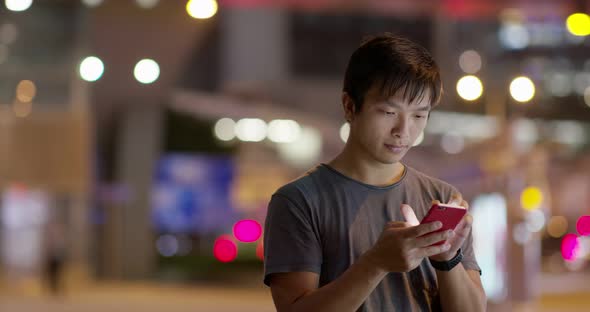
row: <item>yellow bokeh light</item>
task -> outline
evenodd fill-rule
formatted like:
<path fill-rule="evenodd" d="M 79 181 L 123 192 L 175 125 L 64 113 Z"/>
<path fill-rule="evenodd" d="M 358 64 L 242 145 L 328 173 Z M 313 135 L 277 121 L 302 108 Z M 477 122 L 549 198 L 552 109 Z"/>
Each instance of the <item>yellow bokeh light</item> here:
<path fill-rule="evenodd" d="M 540 189 L 536 187 L 528 187 L 521 193 L 521 205 L 523 209 L 530 211 L 534 210 L 539 208 L 543 201 L 543 195 Z"/>
<path fill-rule="evenodd" d="M 482 95 L 483 91 L 483 86 L 479 78 L 473 75 L 468 75 L 461 78 L 457 83 L 456 89 L 460 97 L 468 101 L 473 101 L 477 99 Z"/>
<path fill-rule="evenodd" d="M 522 103 L 530 101 L 534 97 L 535 93 L 535 86 L 531 79 L 525 76 L 521 76 L 516 78 L 511 82 L 510 87 L 510 93 L 513 99 L 517 101 Z"/>
<path fill-rule="evenodd" d="M 567 219 L 563 216 L 553 216 L 550 220 L 547 225 L 547 231 L 550 236 L 554 238 L 559 238 L 563 236 L 567 231 L 568 225 L 568 223 Z"/>
<path fill-rule="evenodd" d="M 187 2 L 186 9 L 189 15 L 194 18 L 199 19 L 207 19 L 213 17 L 217 13 L 218 9 L 218 4 L 216 0 L 191 0 Z"/>
<path fill-rule="evenodd" d="M 576 36 L 586 36 L 590 35 L 590 16 L 586 14 L 582 13 L 574 13 L 567 18 L 566 23 L 567 28 L 570 33 Z"/>
<path fill-rule="evenodd" d="M 35 85 L 32 81 L 28 80 L 24 80 L 18 83 L 16 90 L 16 96 L 18 101 L 23 102 L 32 102 L 34 98 L 36 95 L 36 90 L 37 90 Z"/>

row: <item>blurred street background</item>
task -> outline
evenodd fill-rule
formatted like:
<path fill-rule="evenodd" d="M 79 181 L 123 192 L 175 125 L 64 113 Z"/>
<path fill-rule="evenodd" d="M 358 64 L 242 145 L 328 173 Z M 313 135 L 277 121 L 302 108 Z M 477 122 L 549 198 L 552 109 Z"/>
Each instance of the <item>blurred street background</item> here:
<path fill-rule="evenodd" d="M 364 37 L 387 31 L 410 38 L 431 50 L 441 69 L 445 90 L 442 102 L 431 115 L 428 126 L 403 162 L 455 185 L 469 202 L 474 220 L 474 245 L 491 311 L 590 311 L 590 17 L 589 0 L 182 0 L 0 0 L 0 311 L 274 311 L 269 289 L 262 285 L 262 235 L 269 195 L 316 164 L 333 159 L 349 137 L 340 102 L 344 69 L 351 54 Z"/>

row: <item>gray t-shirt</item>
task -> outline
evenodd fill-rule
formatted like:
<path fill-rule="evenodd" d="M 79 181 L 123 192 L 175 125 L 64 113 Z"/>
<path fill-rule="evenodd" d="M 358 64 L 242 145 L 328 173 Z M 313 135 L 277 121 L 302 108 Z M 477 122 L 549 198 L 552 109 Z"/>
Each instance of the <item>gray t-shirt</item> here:
<path fill-rule="evenodd" d="M 407 166 L 401 180 L 390 186 L 378 187 L 362 183 L 346 176 L 325 164 L 321 164 L 296 180 L 282 187 L 273 195 L 269 204 L 264 233 L 264 283 L 269 286 L 269 275 L 282 272 L 314 272 L 320 275 L 319 288 L 338 278 L 353 263 L 376 242 L 388 221 L 404 221 L 400 209 L 401 204 L 409 204 L 414 210 L 419 221 L 424 217 L 434 199 L 448 203 L 452 194 L 459 192 L 452 186 Z M 426 259 L 415 269 L 406 273 L 389 273 L 370 295 L 358 311 L 441 311 L 435 270 Z M 472 250 L 472 239 L 471 234 L 462 248 L 464 255 L 462 262 L 465 269 L 480 271 Z"/>

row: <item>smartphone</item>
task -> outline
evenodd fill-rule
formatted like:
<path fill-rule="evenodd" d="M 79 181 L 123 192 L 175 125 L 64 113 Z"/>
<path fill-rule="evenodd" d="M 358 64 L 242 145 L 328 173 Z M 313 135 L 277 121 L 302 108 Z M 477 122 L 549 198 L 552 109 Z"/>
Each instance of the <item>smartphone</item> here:
<path fill-rule="evenodd" d="M 424 218 L 422 219 L 421 224 L 439 221 L 442 223 L 442 227 L 435 232 L 450 230 L 454 230 L 459 223 L 468 211 L 462 207 L 444 204 L 433 204 L 432 206 Z M 439 245 L 444 244 L 445 241 L 441 241 L 432 245 Z"/>

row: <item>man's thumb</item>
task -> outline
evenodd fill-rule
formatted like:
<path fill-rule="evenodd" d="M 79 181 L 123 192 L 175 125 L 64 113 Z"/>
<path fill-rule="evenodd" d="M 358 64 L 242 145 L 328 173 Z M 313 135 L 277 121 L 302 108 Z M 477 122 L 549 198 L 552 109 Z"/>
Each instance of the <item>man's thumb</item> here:
<path fill-rule="evenodd" d="M 400 209 L 403 216 L 406 221 L 410 224 L 414 226 L 419 225 L 420 223 L 415 214 L 413 210 L 410 206 L 406 204 L 402 204 Z"/>

